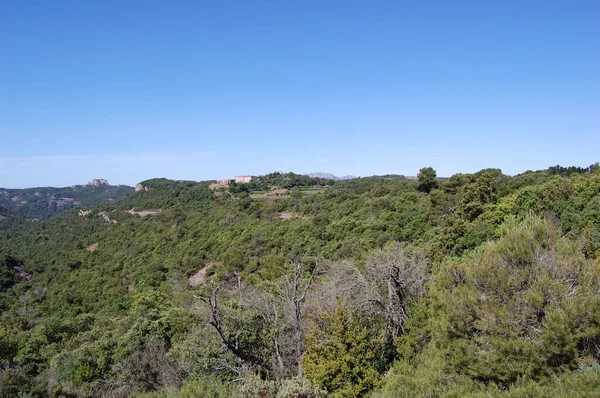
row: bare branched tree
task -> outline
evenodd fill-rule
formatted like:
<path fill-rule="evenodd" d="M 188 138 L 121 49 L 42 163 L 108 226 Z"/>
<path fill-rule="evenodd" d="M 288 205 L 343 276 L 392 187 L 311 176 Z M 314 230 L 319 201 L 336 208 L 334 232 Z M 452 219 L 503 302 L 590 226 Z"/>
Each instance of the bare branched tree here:
<path fill-rule="evenodd" d="M 276 372 L 279 376 L 290 376 L 290 370 L 295 366 L 297 374 L 301 376 L 303 372 L 301 363 L 304 350 L 305 305 L 315 278 L 319 274 L 323 272 L 323 268 L 316 264 L 301 260 L 287 261 L 279 281 L 267 284 L 268 289 L 246 291 L 244 302 L 256 313 L 260 315 L 265 323 L 269 325 L 271 332 Z"/>
<path fill-rule="evenodd" d="M 250 288 L 245 291 L 242 304 L 260 316 L 263 322 L 270 327 L 274 354 L 274 367 L 276 375 L 281 377 L 288 376 L 286 371 L 289 367 L 289 350 L 286 350 L 285 343 L 291 339 L 291 328 L 285 317 L 285 303 L 278 284 L 268 284 L 269 290 L 263 289 Z"/>
<path fill-rule="evenodd" d="M 303 376 L 302 363 L 302 359 L 304 351 L 303 328 L 304 305 L 307 298 L 307 294 L 313 283 L 315 275 L 323 272 L 321 268 L 317 265 L 309 266 L 300 261 L 295 262 L 289 262 L 286 266 L 287 269 L 283 276 L 282 283 L 282 288 L 286 301 L 288 309 L 288 320 L 291 316 L 291 323 L 294 333 L 295 348 L 297 360 L 297 376 Z"/>
<path fill-rule="evenodd" d="M 242 373 L 259 365 L 260 360 L 253 355 L 250 350 L 245 349 L 241 343 L 241 338 L 245 332 L 245 328 L 242 324 L 237 330 L 231 331 L 227 331 L 221 319 L 219 304 L 219 292 L 223 286 L 223 283 L 209 285 L 209 291 L 206 297 L 202 296 L 194 296 L 204 303 L 209 312 L 209 319 L 207 324 L 213 327 L 225 348 L 234 355 L 237 361 L 236 373 Z"/>
<path fill-rule="evenodd" d="M 366 262 L 364 270 L 359 269 L 356 265 L 350 262 L 337 263 L 331 273 L 332 279 L 331 283 L 336 294 L 345 300 L 348 307 L 386 318 L 387 328 L 387 333 L 395 338 L 404 331 L 403 325 L 408 318 L 407 311 L 410 304 L 416 299 L 422 297 L 425 293 L 427 262 L 423 251 L 405 248 L 401 243 L 397 243 L 384 250 L 377 250 Z"/>
<path fill-rule="evenodd" d="M 260 289 L 244 286 L 238 278 L 237 285 L 230 291 L 230 296 L 237 295 L 239 302 L 245 310 L 259 318 L 261 323 L 268 328 L 273 349 L 273 368 L 277 376 L 290 376 L 290 370 L 295 367 L 298 375 L 302 376 L 302 367 L 301 363 L 304 350 L 304 341 L 303 336 L 304 326 L 305 304 L 315 277 L 324 271 L 318 265 L 300 260 L 287 262 L 280 278 L 277 282 L 268 283 Z M 238 323 L 237 328 L 228 322 L 226 327 L 223 321 L 219 301 L 223 294 L 223 283 L 207 285 L 207 294 L 195 297 L 202 301 L 204 309 L 208 311 L 208 323 L 216 332 L 225 349 L 231 353 L 237 360 L 236 368 L 240 374 L 247 370 L 260 366 L 261 362 L 253 353 L 252 347 L 244 347 L 243 339 L 245 328 L 243 323 Z"/>
<path fill-rule="evenodd" d="M 312 284 L 316 270 L 315 266 L 307 273 L 304 266 L 300 261 L 295 263 L 288 263 L 286 267 L 287 269 L 283 276 L 281 290 L 286 300 L 288 320 L 293 328 L 293 339 L 297 348 L 295 349 L 298 362 L 297 372 L 300 377 L 302 374 L 301 358 L 304 348 L 302 333 L 302 326 L 303 305 L 305 301 L 308 290 Z"/>

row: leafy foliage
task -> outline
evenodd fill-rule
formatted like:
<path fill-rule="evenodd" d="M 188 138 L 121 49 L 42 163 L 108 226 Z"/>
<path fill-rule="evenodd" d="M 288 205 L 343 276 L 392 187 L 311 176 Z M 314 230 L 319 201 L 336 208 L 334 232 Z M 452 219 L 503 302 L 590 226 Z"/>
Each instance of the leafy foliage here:
<path fill-rule="evenodd" d="M 438 184 L 436 180 L 437 174 L 435 170 L 431 167 L 421 168 L 418 175 L 418 189 L 423 192 L 428 193 L 433 189 L 436 188 Z"/>
<path fill-rule="evenodd" d="M 528 172 L 510 178 L 495 168 L 439 179 L 426 190 L 421 181 L 387 176 L 335 181 L 278 173 L 256 178 L 224 195 L 210 190 L 210 182 L 172 181 L 160 178 L 142 182 L 143 190 L 85 209 L 71 209 L 35 223 L 4 209 L 0 216 L 0 391 L 6 396 L 176 396 L 180 395 L 233 396 L 243 393 L 270 396 L 322 396 L 324 388 L 332 396 L 362 396 L 372 393 L 388 396 L 553 396 L 575 389 L 583 394 L 598 385 L 600 214 L 600 174 L 596 168 L 567 175 L 553 171 Z M 290 194 L 278 197 L 248 195 L 251 191 L 277 188 L 291 189 Z M 216 314 L 206 300 L 218 285 Z M 222 334 L 209 322 L 219 320 Z"/>
<path fill-rule="evenodd" d="M 558 229 L 550 223 L 536 217 L 530 217 L 520 223 L 510 220 L 503 226 L 499 240 L 486 246 L 483 251 L 463 261 L 443 263 L 434 276 L 437 282 L 431 294 L 436 310 L 434 317 L 445 322 L 431 331 L 440 347 L 448 350 L 448 361 L 455 371 L 476 380 L 504 385 L 516 382 L 519 378 L 538 379 L 557 369 L 575 368 L 578 349 L 585 340 L 594 340 L 600 337 L 597 281 L 600 276 L 600 266 L 584 259 L 576 244 L 560 237 Z"/>
<path fill-rule="evenodd" d="M 343 307 L 338 305 L 334 313 L 323 315 L 320 327 L 314 329 L 307 337 L 306 352 L 302 362 L 307 378 L 314 381 L 317 385 L 332 393 L 332 397 L 355 397 L 362 396 L 378 384 L 381 378 L 381 369 L 378 369 L 378 352 L 381 348 L 377 341 L 376 336 L 372 335 L 373 331 L 355 314 L 351 313 Z"/>

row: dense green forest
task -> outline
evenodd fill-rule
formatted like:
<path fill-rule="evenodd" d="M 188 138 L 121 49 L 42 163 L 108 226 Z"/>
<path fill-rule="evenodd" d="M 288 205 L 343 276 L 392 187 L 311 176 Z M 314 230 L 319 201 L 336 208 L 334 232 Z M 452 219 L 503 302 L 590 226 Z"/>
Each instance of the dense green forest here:
<path fill-rule="evenodd" d="M 113 201 L 104 201 L 83 211 L 72 209 L 34 223 L 22 215 L 3 211 L 0 228 L 0 396 L 79 397 L 91 396 L 197 397 L 531 397 L 596 396 L 600 388 L 600 171 L 597 164 L 586 168 L 559 166 L 509 177 L 496 168 L 440 179 L 432 168 L 424 167 L 416 180 L 387 176 L 334 181 L 281 172 L 255 178 L 249 183 L 215 187 L 214 183 L 155 179 L 142 182 L 144 189 Z"/>
<path fill-rule="evenodd" d="M 90 184 L 84 185 L 78 185 L 61 188 L 45 187 L 21 189 L 10 189 L 0 188 L 0 207 L 13 212 L 21 214 L 30 219 L 43 219 L 67 210 L 77 207 L 89 207 L 104 202 L 117 200 L 134 191 L 133 187 L 122 185 L 113 186 L 106 184 Z"/>

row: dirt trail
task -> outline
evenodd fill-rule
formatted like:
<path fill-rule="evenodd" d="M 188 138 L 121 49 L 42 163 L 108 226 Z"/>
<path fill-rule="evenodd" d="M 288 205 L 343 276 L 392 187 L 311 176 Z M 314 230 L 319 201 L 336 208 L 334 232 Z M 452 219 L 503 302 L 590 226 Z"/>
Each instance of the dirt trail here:
<path fill-rule="evenodd" d="M 150 209 L 146 210 L 136 211 L 132 207 L 132 209 L 127 211 L 127 213 L 134 215 L 139 215 L 137 216 L 144 217 L 149 215 L 153 215 L 161 213 L 162 210 L 160 209 Z"/>
<path fill-rule="evenodd" d="M 189 284 L 194 287 L 199 285 L 205 282 L 206 278 L 206 274 L 209 268 L 210 268 L 214 265 L 212 264 L 206 264 L 204 267 L 195 274 L 189 277 Z"/>

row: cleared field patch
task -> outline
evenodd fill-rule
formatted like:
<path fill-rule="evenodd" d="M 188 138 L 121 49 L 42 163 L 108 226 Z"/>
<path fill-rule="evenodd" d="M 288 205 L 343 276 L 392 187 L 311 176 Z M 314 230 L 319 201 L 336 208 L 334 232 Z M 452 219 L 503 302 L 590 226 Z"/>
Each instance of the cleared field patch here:
<path fill-rule="evenodd" d="M 267 191 L 253 191 L 250 195 L 251 198 L 256 199 L 267 199 L 271 200 L 289 198 L 291 193 L 290 189 L 280 188 L 274 188 Z M 319 194 L 326 191 L 328 187 L 318 186 L 320 187 L 302 187 L 292 188 L 292 192 L 299 192 L 301 196 L 310 196 L 314 195 Z"/>
<path fill-rule="evenodd" d="M 282 188 L 275 188 L 277 189 L 272 189 L 268 191 L 261 191 L 253 192 L 250 196 L 254 199 L 271 199 L 269 200 L 288 198 L 289 196 L 289 190 Z"/>
<path fill-rule="evenodd" d="M 250 197 L 253 199 L 266 199 L 266 192 L 262 191 L 258 191 L 250 194 Z"/>
<path fill-rule="evenodd" d="M 306 187 L 304 188 L 300 188 L 299 190 L 302 195 L 305 196 L 315 195 L 324 192 L 328 188 L 324 187 Z"/>

